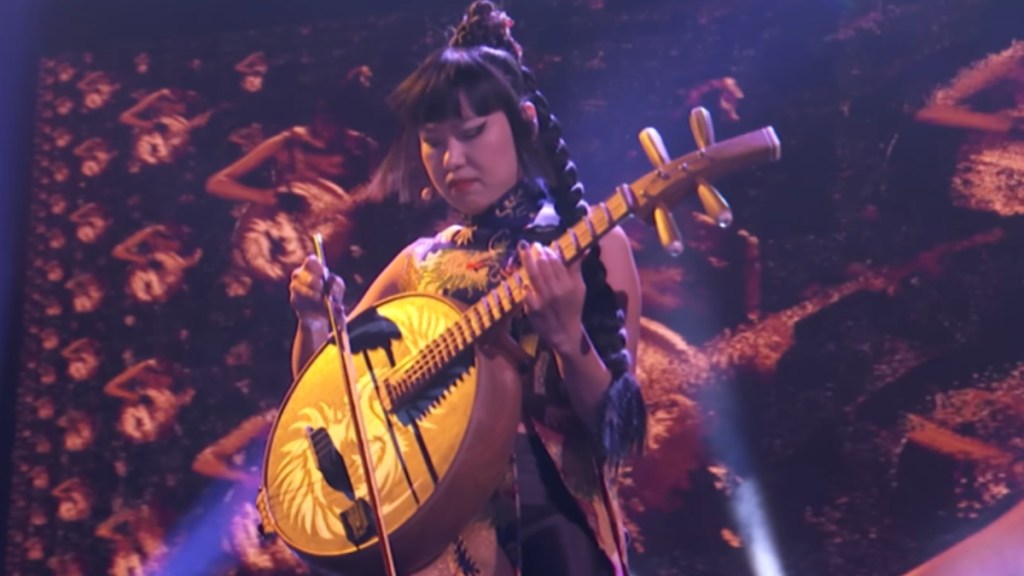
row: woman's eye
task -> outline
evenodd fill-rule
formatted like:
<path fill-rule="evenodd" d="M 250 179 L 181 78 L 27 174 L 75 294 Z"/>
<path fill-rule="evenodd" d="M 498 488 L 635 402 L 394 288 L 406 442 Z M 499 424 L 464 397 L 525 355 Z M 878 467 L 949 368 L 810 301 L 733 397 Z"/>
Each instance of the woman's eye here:
<path fill-rule="evenodd" d="M 480 135 L 483 131 L 485 127 L 485 123 L 462 131 L 460 134 L 461 139 L 465 140 L 469 140 L 475 138 Z"/>

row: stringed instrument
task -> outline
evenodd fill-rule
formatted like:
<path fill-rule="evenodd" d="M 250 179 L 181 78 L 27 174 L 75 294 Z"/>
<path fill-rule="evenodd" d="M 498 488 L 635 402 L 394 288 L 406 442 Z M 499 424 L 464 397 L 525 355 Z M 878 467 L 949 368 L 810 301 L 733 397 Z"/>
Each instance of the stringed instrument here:
<path fill-rule="evenodd" d="M 506 471 L 520 417 L 521 385 L 517 371 L 506 356 L 473 344 L 493 335 L 495 325 L 522 308 L 526 273 L 519 270 L 471 306 L 463 306 L 436 295 L 413 293 L 387 298 L 346 323 L 358 417 L 354 418 L 342 380 L 344 354 L 340 354 L 334 338 L 328 340 L 306 365 L 288 391 L 269 436 L 258 503 L 264 533 L 282 538 L 285 544 L 319 570 L 350 575 L 384 574 L 376 516 L 384 520 L 385 565 L 393 560 L 399 574 L 407 574 L 433 561 L 487 503 Z M 605 202 L 591 206 L 588 214 L 550 246 L 569 264 L 623 220 L 632 215 L 655 222 L 664 245 L 674 253 L 682 249 L 682 241 L 667 209 L 696 189 L 706 211 L 723 227 L 731 223 L 731 210 L 709 179 L 781 157 L 780 142 L 771 126 L 716 143 L 708 112 L 698 107 L 690 117 L 699 150 L 670 160 L 656 131 L 650 127 L 641 134 L 641 142 L 655 169 L 632 183 L 621 185 Z M 372 461 L 374 484 L 368 488 L 362 461 Z M 361 452 L 358 428 L 365 428 L 365 451 Z M 373 509 L 372 502 L 379 499 L 380 510 Z"/>

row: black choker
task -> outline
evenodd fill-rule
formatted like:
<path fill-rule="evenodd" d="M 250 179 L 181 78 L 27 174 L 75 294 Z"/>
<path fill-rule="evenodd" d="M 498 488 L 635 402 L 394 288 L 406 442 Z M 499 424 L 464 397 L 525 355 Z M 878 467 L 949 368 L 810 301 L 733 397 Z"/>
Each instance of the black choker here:
<path fill-rule="evenodd" d="M 533 224 L 548 200 L 548 194 L 539 184 L 524 180 L 519 182 L 483 212 L 472 216 L 462 215 L 465 227 L 474 229 L 474 236 L 482 241 L 500 231 L 507 230 L 515 235 Z"/>

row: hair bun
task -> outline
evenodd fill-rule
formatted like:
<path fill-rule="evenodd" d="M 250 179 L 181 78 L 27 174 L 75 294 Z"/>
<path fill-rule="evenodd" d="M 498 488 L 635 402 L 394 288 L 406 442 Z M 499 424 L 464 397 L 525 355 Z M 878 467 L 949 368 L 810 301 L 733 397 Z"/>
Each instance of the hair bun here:
<path fill-rule="evenodd" d="M 496 10 L 496 6 L 488 0 L 477 0 L 470 5 L 467 9 L 467 14 L 470 18 L 477 17 L 485 17 L 491 14 Z"/>
<path fill-rule="evenodd" d="M 522 48 L 513 38 L 510 31 L 514 23 L 507 13 L 501 10 L 490 0 L 476 0 L 468 7 L 465 15 L 456 30 L 450 43 L 452 47 L 468 48 L 480 46 L 485 46 L 506 51 L 518 61 L 522 58 Z"/>

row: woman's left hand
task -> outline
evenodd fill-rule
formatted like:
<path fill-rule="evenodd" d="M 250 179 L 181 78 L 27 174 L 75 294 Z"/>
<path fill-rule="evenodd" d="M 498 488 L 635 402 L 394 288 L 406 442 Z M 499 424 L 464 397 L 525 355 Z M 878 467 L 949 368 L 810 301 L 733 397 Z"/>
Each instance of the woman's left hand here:
<path fill-rule="evenodd" d="M 586 289 L 579 262 L 567 267 L 554 250 L 536 243 L 530 245 L 520 241 L 519 248 L 520 259 L 527 276 L 525 310 L 535 331 L 557 352 L 572 350 L 574 346 L 578 346 L 583 334 L 582 315 Z"/>

